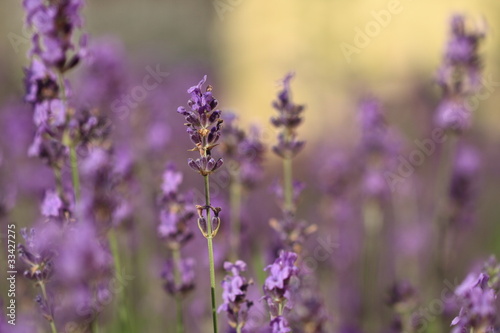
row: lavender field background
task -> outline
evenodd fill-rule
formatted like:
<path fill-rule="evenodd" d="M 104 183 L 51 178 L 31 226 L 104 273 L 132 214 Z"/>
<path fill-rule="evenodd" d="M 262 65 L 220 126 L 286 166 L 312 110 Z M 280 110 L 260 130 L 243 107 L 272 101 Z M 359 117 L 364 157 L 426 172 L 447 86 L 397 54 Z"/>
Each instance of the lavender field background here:
<path fill-rule="evenodd" d="M 196 1 L 5 0 L 0 6 L 0 178 L 0 333 L 6 332 L 214 332 L 215 317 L 219 332 L 369 333 L 373 332 L 486 333 L 500 332 L 500 263 L 500 189 L 500 80 L 499 53 L 500 4 L 490 1 L 371 0 L 367 1 L 234 0 Z"/>

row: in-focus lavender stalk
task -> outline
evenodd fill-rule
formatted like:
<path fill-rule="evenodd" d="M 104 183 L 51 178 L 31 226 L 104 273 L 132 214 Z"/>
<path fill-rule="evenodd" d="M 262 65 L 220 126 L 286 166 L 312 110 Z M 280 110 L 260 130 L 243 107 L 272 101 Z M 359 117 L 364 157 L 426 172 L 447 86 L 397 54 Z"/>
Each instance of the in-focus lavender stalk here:
<path fill-rule="evenodd" d="M 236 115 L 232 114 L 228 114 L 225 118 L 225 124 L 222 130 L 223 137 L 222 148 L 230 174 L 229 196 L 230 204 L 230 214 L 231 218 L 230 223 L 231 228 L 230 245 L 231 245 L 230 258 L 234 261 L 238 259 L 240 254 L 241 226 L 241 210 L 244 192 L 250 190 L 261 179 L 263 171 L 262 164 L 265 147 L 258 137 L 258 130 L 254 127 L 249 134 L 236 125 Z"/>
<path fill-rule="evenodd" d="M 220 159 L 217 160 L 212 157 L 212 149 L 217 146 L 221 133 L 221 111 L 217 109 L 218 102 L 213 96 L 210 84 L 203 93 L 202 87 L 206 80 L 206 75 L 197 85 L 190 88 L 187 91 L 191 96 L 188 102 L 189 110 L 181 106 L 177 111 L 185 117 L 187 129 L 190 138 L 195 145 L 192 151 L 198 151 L 201 157 L 195 160 L 189 159 L 188 164 L 191 168 L 204 177 L 205 205 L 197 205 L 199 217 L 198 222 L 198 226 L 202 234 L 207 240 L 210 270 L 211 300 L 211 305 L 213 328 L 214 333 L 217 333 L 217 318 L 215 294 L 215 274 L 213 250 L 213 239 L 217 233 L 220 225 L 220 220 L 219 215 L 221 208 L 212 206 L 210 198 L 210 187 L 209 176 L 222 166 L 224 160 Z M 210 216 L 213 211 L 213 217 Z"/>
<path fill-rule="evenodd" d="M 234 264 L 230 262 L 224 262 L 224 269 L 232 275 L 227 274 L 222 282 L 223 295 L 223 304 L 219 307 L 218 312 L 223 311 L 227 313 L 230 327 L 236 330 L 236 333 L 241 333 L 247 321 L 249 310 L 253 304 L 253 302 L 247 299 L 247 289 L 253 282 L 252 280 L 248 280 L 240 274 L 246 271 L 247 267 L 246 263 L 238 259 Z"/>
<path fill-rule="evenodd" d="M 165 290 L 175 298 L 177 309 L 177 333 L 184 332 L 183 309 L 183 300 L 187 294 L 194 288 L 194 274 L 193 269 L 194 261 L 191 257 L 183 259 L 181 251 L 187 242 L 191 239 L 193 235 L 187 224 L 195 215 L 193 208 L 188 205 L 185 198 L 179 191 L 179 187 L 182 182 L 183 175 L 175 169 L 174 165 L 169 165 L 163 176 L 162 193 L 161 201 L 162 209 L 160 213 L 160 224 L 158 227 L 158 233 L 160 237 L 164 242 L 169 252 L 170 257 L 167 261 L 162 276 L 165 281 Z"/>
<path fill-rule="evenodd" d="M 263 287 L 264 293 L 264 299 L 268 305 L 271 318 L 270 324 L 272 333 L 281 333 L 292 332 L 287 320 L 284 315 L 286 309 L 292 309 L 292 280 L 298 278 L 299 270 L 295 265 L 298 257 L 297 253 L 291 252 L 281 251 L 278 258 L 270 265 L 265 268 L 269 275 L 266 279 Z"/>

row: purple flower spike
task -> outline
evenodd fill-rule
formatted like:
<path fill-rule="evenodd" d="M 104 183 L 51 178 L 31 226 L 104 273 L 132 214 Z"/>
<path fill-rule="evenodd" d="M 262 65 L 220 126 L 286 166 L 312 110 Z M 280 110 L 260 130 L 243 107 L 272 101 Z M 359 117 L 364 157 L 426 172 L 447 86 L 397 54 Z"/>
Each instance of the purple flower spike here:
<path fill-rule="evenodd" d="M 226 275 L 222 283 L 223 295 L 222 293 L 223 303 L 218 309 L 218 312 L 225 311 L 227 314 L 230 327 L 242 329 L 246 324 L 248 317 L 248 312 L 253 303 L 246 298 L 248 287 L 253 283 L 252 280 L 248 281 L 245 277 L 241 275 L 246 269 L 246 263 L 238 259 L 234 264 L 229 262 L 224 262 L 224 268 L 226 271 L 231 273 L 231 275 Z"/>
<path fill-rule="evenodd" d="M 212 87 L 208 86 L 204 92 L 202 88 L 206 81 L 206 75 L 199 83 L 199 84 L 188 89 L 188 92 L 191 96 L 188 102 L 189 110 L 181 106 L 176 110 L 185 117 L 188 134 L 195 145 L 194 150 L 198 150 L 203 157 L 211 155 L 211 150 L 217 145 L 220 135 L 222 121 L 221 116 L 221 111 L 216 109 L 218 102 L 213 96 L 212 91 Z"/>
<path fill-rule="evenodd" d="M 283 90 L 278 93 L 278 100 L 273 102 L 273 107 L 279 112 L 278 116 L 271 119 L 271 123 L 277 128 L 282 128 L 282 132 L 278 136 L 278 144 L 273 147 L 273 151 L 282 158 L 291 158 L 301 151 L 304 145 L 304 141 L 298 141 L 296 132 L 297 128 L 302 122 L 302 113 L 304 109 L 304 105 L 298 105 L 293 102 L 291 97 L 290 82 L 294 75 L 293 73 L 288 73 L 282 81 Z"/>

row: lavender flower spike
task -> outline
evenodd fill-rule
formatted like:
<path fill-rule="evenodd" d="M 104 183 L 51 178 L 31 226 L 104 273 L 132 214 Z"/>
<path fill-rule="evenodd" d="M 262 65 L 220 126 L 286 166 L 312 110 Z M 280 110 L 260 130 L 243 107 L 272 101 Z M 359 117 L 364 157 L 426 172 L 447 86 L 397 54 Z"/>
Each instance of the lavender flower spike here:
<path fill-rule="evenodd" d="M 283 317 L 285 308 L 291 308 L 291 283 L 293 278 L 298 278 L 299 269 L 294 265 L 298 257 L 296 253 L 292 252 L 281 251 L 279 256 L 274 263 L 266 267 L 265 269 L 269 274 L 265 281 L 263 289 L 265 294 L 264 298 L 268 304 L 271 317 L 271 321 L 270 325 L 273 333 L 290 332 L 287 320 Z"/>
<path fill-rule="evenodd" d="M 211 303 L 213 329 L 214 333 L 218 333 L 217 326 L 217 318 L 215 294 L 215 274 L 213 250 L 213 239 L 216 235 L 220 225 L 219 213 L 221 209 L 217 207 L 212 207 L 210 199 L 210 185 L 209 176 L 223 165 L 223 160 L 212 158 L 212 151 L 218 144 L 219 139 L 221 135 L 221 111 L 217 109 L 218 101 L 214 97 L 212 93 L 212 87 L 209 85 L 203 93 L 202 87 L 206 81 L 206 76 L 196 85 L 188 89 L 188 92 L 191 96 L 187 103 L 190 110 L 180 106 L 177 111 L 185 117 L 187 130 L 191 140 L 196 146 L 191 150 L 199 152 L 200 158 L 195 160 L 191 159 L 188 160 L 188 165 L 204 177 L 205 205 L 197 205 L 199 217 L 198 225 L 203 235 L 207 240 L 210 269 Z M 210 217 L 213 210 L 215 217 Z"/>
<path fill-rule="evenodd" d="M 248 312 L 253 303 L 246 298 L 247 291 L 248 287 L 254 282 L 251 280 L 247 281 L 245 277 L 240 274 L 246 270 L 246 263 L 238 259 L 234 264 L 229 262 L 224 262 L 224 269 L 232 275 L 227 275 L 222 282 L 223 293 L 222 295 L 224 303 L 218 308 L 218 312 L 225 311 L 228 317 L 230 327 L 235 328 L 237 333 L 241 332 L 246 323 L 248 316 Z"/>

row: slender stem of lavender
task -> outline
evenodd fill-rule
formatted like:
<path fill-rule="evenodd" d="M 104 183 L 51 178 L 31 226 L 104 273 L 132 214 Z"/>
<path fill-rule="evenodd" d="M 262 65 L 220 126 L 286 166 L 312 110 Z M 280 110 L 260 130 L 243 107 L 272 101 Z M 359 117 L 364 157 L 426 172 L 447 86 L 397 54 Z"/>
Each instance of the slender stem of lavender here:
<path fill-rule="evenodd" d="M 241 333 L 242 332 L 242 328 L 241 325 L 238 325 L 236 328 L 236 333 Z"/>
<path fill-rule="evenodd" d="M 457 138 L 456 135 L 451 134 L 452 136 L 444 145 L 437 173 L 435 205 L 431 221 L 437 230 L 436 257 L 435 264 L 435 272 L 437 279 L 434 292 L 437 292 L 442 281 L 445 278 L 447 262 L 446 253 L 446 241 L 448 232 L 448 223 L 446 219 L 442 214 L 447 198 L 447 188 L 449 184 L 451 176 L 452 165 Z M 444 319 L 441 315 L 438 319 L 437 324 L 440 329 L 444 329 L 445 326 Z"/>
<path fill-rule="evenodd" d="M 205 174 L 204 178 L 205 196 L 206 205 L 207 209 L 206 211 L 207 219 L 207 231 L 208 235 L 207 237 L 209 259 L 210 271 L 211 298 L 212 316 L 214 333 L 217 333 L 217 315 L 216 311 L 215 288 L 215 270 L 214 265 L 213 246 L 212 237 L 213 239 L 212 231 L 212 227 L 210 213 L 210 199 L 209 176 Z"/>
<path fill-rule="evenodd" d="M 283 176 L 284 206 L 285 210 L 290 212 L 294 212 L 293 197 L 293 178 L 292 157 L 285 157 L 283 160 Z"/>
<path fill-rule="evenodd" d="M 237 260 L 239 256 L 240 244 L 241 220 L 241 211 L 242 189 L 242 185 L 240 179 L 240 174 L 239 170 L 235 170 L 231 180 L 230 187 L 231 227 L 231 260 L 233 261 Z"/>
<path fill-rule="evenodd" d="M 70 141 L 69 145 L 70 155 L 70 159 L 72 178 L 73 187 L 75 202 L 79 202 L 80 190 L 80 185 L 78 169 L 78 161 L 76 151 L 76 147 L 75 143 Z M 63 74 L 59 72 L 58 77 L 58 83 L 61 90 L 61 99 L 66 109 L 67 107 L 67 97 Z"/>
<path fill-rule="evenodd" d="M 180 293 L 176 293 L 175 297 L 176 303 L 176 329 L 177 333 L 184 333 L 183 317 L 182 296 Z M 180 273 L 178 267 L 180 267 L 181 260 L 180 249 L 175 247 L 172 251 L 173 260 L 175 269 L 174 270 L 174 278 L 177 284 L 181 284 L 181 278 Z"/>
<path fill-rule="evenodd" d="M 76 148 L 73 143 L 72 145 L 71 143 L 70 150 L 70 158 L 71 166 L 72 180 L 75 199 L 76 202 L 78 202 L 80 198 L 80 183 L 78 169 L 78 160 L 76 152 Z"/>
<path fill-rule="evenodd" d="M 115 230 L 111 228 L 108 233 L 108 241 L 109 241 L 114 263 L 115 273 L 115 277 L 119 282 L 119 274 L 121 273 L 122 269 L 121 261 L 119 253 L 118 243 Z M 117 303 L 118 301 L 119 324 L 123 332 L 123 328 L 131 327 L 127 323 L 128 314 L 127 311 L 126 302 L 123 301 L 123 294 L 122 296 L 123 290 L 122 293 L 119 293 Z"/>
<path fill-rule="evenodd" d="M 57 166 L 56 165 L 53 169 L 56 185 L 57 192 L 60 198 L 63 198 L 63 189 L 62 182 L 61 169 Z"/>
<path fill-rule="evenodd" d="M 283 302 L 280 301 L 278 304 L 278 315 L 281 316 L 283 315 Z"/>
<path fill-rule="evenodd" d="M 44 281 L 40 280 L 39 279 L 38 283 L 40 286 L 42 293 L 43 298 L 46 304 L 48 304 L 48 300 L 47 296 L 46 289 Z M 57 333 L 57 329 L 54 322 L 54 318 L 52 316 L 52 312 L 50 315 L 51 317 L 49 322 L 50 324 L 52 333 Z"/>

